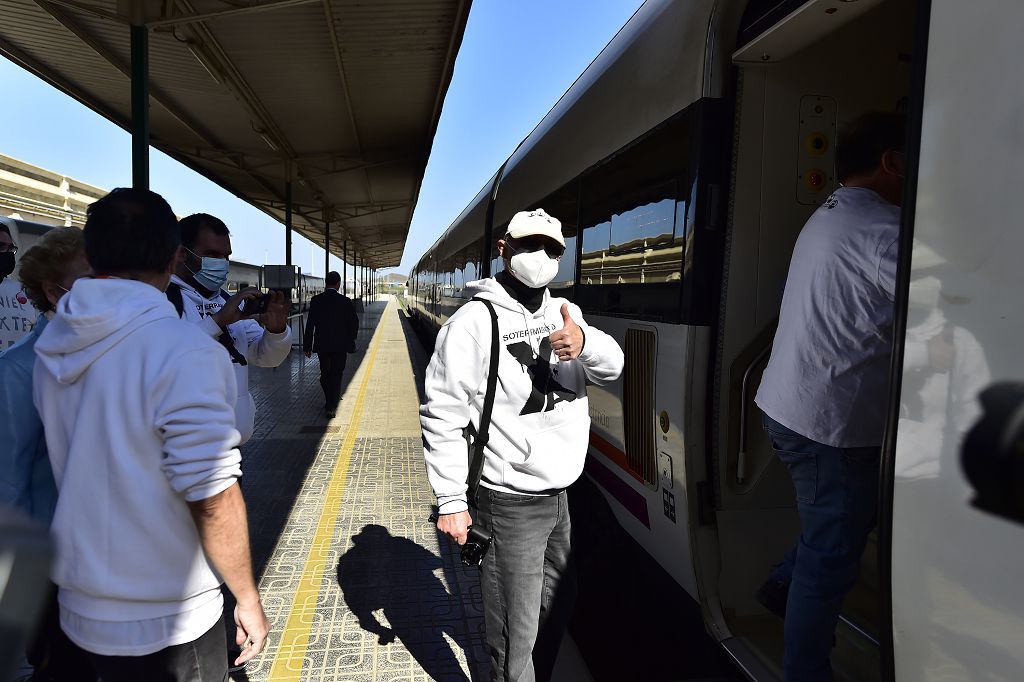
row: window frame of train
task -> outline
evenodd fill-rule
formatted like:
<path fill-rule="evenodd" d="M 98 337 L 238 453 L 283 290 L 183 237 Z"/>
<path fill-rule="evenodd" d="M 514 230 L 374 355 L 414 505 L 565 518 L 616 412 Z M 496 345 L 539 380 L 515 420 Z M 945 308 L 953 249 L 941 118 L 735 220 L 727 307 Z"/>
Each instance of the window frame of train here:
<path fill-rule="evenodd" d="M 717 313 L 723 245 L 724 207 L 729 171 L 729 129 L 732 119 L 728 100 L 704 97 L 584 172 L 579 179 L 578 219 L 575 300 L 584 312 L 642 320 L 695 325 L 711 325 Z M 599 252 L 584 252 L 588 234 L 599 235 L 595 230 L 607 230 L 609 243 L 602 255 L 602 262 L 618 257 L 634 257 L 641 261 L 640 275 L 627 269 L 625 278 L 615 275 L 614 281 L 598 283 L 585 281 L 594 272 L 586 267 L 585 257 Z M 671 216 L 671 233 L 642 234 L 618 245 L 613 240 L 643 219 L 645 208 L 671 201 L 671 207 L 662 205 L 663 217 Z M 668 275 L 661 281 L 648 281 L 642 266 L 668 240 L 669 258 L 653 264 L 655 270 L 668 267 Z"/>

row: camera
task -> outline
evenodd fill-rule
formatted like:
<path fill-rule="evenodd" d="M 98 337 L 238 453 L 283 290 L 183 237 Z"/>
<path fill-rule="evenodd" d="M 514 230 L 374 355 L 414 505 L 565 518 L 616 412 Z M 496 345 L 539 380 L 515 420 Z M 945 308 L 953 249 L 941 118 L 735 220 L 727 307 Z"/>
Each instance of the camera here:
<path fill-rule="evenodd" d="M 492 542 L 492 538 L 485 530 L 471 525 L 468 529 L 466 543 L 461 547 L 460 554 L 460 558 L 463 564 L 467 566 L 479 566 L 487 552 Z M 439 517 L 436 512 L 430 515 L 429 520 L 435 523 L 438 521 Z"/>
<path fill-rule="evenodd" d="M 243 310 L 246 315 L 254 315 L 266 312 L 272 295 L 268 293 L 253 299 L 245 301 Z"/>

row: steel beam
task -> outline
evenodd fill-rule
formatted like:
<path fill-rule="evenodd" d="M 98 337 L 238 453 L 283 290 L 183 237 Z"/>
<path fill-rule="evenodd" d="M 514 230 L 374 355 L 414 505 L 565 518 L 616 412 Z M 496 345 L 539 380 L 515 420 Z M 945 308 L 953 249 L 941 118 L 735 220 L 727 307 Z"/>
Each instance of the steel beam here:
<path fill-rule="evenodd" d="M 132 157 L 133 187 L 137 189 L 149 189 L 149 154 L 150 134 L 149 105 L 148 32 L 145 26 L 132 24 L 130 29 L 131 63 Z"/>
<path fill-rule="evenodd" d="M 292 262 L 292 185 L 291 181 L 286 181 L 285 186 L 285 234 L 286 238 L 285 249 L 285 264 L 290 266 Z"/>

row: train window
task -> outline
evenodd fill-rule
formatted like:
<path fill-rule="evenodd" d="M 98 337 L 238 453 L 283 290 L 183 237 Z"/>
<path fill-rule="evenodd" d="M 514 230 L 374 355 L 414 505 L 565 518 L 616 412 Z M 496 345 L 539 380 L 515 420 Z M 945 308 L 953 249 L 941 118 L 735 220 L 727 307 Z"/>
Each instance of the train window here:
<path fill-rule="evenodd" d="M 553 295 L 574 299 L 576 275 L 579 191 L 579 181 L 572 181 L 547 197 L 536 203 L 536 207 L 543 208 L 546 212 L 559 220 L 562 225 L 562 233 L 566 243 L 566 249 L 559 264 L 559 269 L 554 279 L 549 286 Z"/>
<path fill-rule="evenodd" d="M 685 111 L 648 135 L 617 153 L 584 175 L 580 192 L 580 220 L 582 235 L 577 301 L 585 310 L 643 318 L 674 320 L 679 316 L 682 294 L 682 273 L 686 228 L 685 216 L 689 184 L 686 179 L 691 160 L 690 139 L 690 116 Z"/>

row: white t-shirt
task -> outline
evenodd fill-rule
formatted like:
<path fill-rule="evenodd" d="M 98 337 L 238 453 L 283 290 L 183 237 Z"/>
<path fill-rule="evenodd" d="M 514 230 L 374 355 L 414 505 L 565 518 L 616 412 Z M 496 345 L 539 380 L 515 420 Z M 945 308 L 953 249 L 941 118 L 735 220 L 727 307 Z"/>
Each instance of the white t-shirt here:
<path fill-rule="evenodd" d="M 39 314 L 22 290 L 21 282 L 8 275 L 0 284 L 0 351 L 5 350 L 14 344 L 32 330 L 35 321 Z"/>
<path fill-rule="evenodd" d="M 809 439 L 835 447 L 864 447 L 881 445 L 887 404 L 900 210 L 869 189 L 846 187 L 838 189 L 807 221 L 794 247 L 772 353 L 754 402 L 771 418 Z"/>

